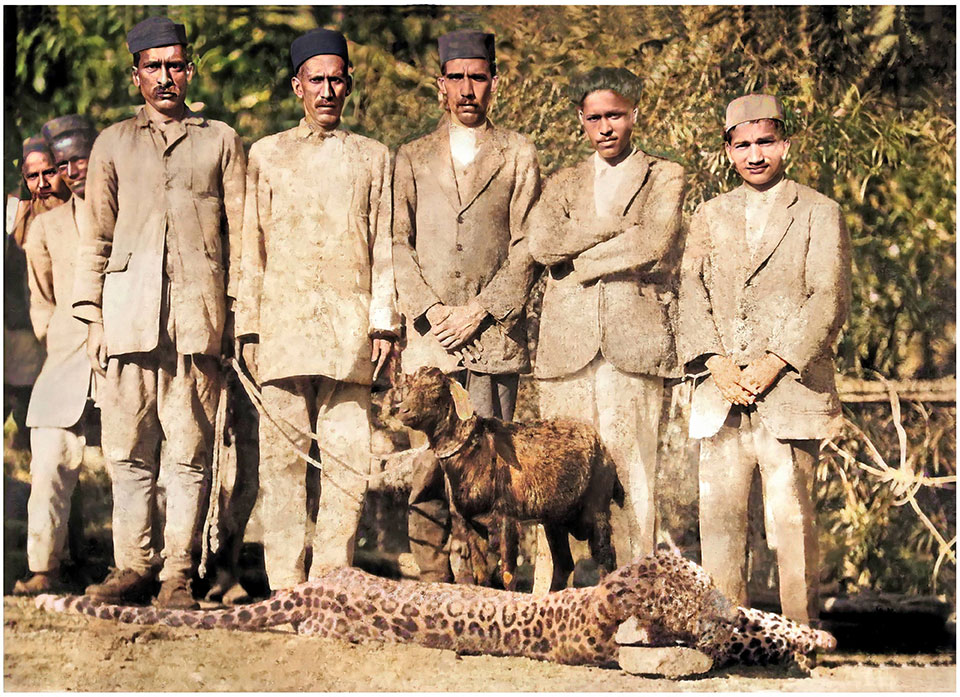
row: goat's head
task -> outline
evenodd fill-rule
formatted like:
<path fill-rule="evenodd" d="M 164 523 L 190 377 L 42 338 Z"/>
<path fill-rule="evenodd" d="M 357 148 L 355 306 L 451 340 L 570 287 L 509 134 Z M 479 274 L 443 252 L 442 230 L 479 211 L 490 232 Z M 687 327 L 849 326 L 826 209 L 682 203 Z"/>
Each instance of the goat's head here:
<path fill-rule="evenodd" d="M 390 400 L 393 413 L 399 421 L 409 428 L 430 432 L 439 424 L 452 418 L 454 414 L 461 419 L 469 418 L 472 413 L 466 392 L 459 384 L 436 367 L 421 367 L 413 375 L 401 375 L 392 389 Z"/>

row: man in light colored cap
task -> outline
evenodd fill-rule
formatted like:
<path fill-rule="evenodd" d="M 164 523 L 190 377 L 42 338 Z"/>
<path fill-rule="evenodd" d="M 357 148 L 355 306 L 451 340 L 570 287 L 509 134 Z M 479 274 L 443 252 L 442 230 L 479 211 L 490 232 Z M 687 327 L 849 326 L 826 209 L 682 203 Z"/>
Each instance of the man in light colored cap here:
<path fill-rule="evenodd" d="M 404 372 L 412 373 L 420 366 L 437 366 L 465 385 L 477 415 L 512 420 L 520 373 L 530 371 L 524 306 L 534 279 L 534 262 L 527 249 L 524 224 L 541 187 L 535 146 L 521 134 L 492 125 L 487 116 L 498 82 L 493 34 L 464 29 L 439 37 L 440 76 L 436 78 L 446 111 L 435 131 L 398 148 L 395 169 L 394 259 L 400 308 L 405 317 Z M 446 547 L 450 517 L 443 496 L 443 478 L 436 459 L 427 455 L 412 491 L 409 527 L 411 547 L 423 580 L 444 581 L 451 578 Z"/>
<path fill-rule="evenodd" d="M 834 434 L 842 419 L 835 383 L 834 344 L 848 313 L 850 297 L 850 244 L 839 205 L 819 192 L 783 177 L 790 143 L 784 132 L 784 112 L 780 101 L 772 95 L 752 94 L 734 100 L 727 108 L 724 135 L 726 153 L 743 180 L 743 186 L 703 203 L 692 218 L 681 270 L 678 354 L 690 372 L 708 375 L 695 389 L 690 429 L 692 438 L 701 438 L 699 479 L 702 563 L 720 588 L 736 604 L 746 604 L 746 557 L 747 505 L 753 471 L 760 466 L 768 543 L 777 550 L 782 613 L 805 624 L 817 618 L 819 560 L 811 489 L 821 440 Z"/>
<path fill-rule="evenodd" d="M 225 330 L 236 281 L 243 202 L 246 163 L 242 143 L 232 128 L 187 109 L 187 88 L 195 70 L 189 58 L 184 27 L 164 17 L 152 17 L 131 28 L 126 40 L 134 62 L 131 78 L 145 102 L 135 116 L 106 128 L 97 139 L 90 155 L 86 186 L 86 205 L 79 215 L 81 238 L 73 297 L 73 315 L 88 325 L 87 352 L 94 371 L 102 378 L 97 396 L 102 412 L 102 446 L 113 478 L 113 538 L 116 567 L 103 583 L 87 587 L 86 594 L 113 601 L 145 600 L 153 588 L 151 526 L 159 470 L 164 472 L 166 507 L 158 605 L 170 608 L 196 607 L 191 588 L 195 534 L 209 477 L 220 376 L 220 357 L 231 338 Z"/>
<path fill-rule="evenodd" d="M 14 585 L 14 594 L 29 594 L 56 591 L 60 585 L 71 499 L 78 478 L 86 440 L 85 431 L 95 395 L 92 369 L 86 354 L 87 326 L 75 317 L 70 299 L 73 288 L 75 265 L 80 236 L 77 224 L 78 211 L 86 205 L 83 196 L 89 153 L 97 134 L 90 120 L 78 115 L 69 115 L 50 120 L 42 129 L 62 178 L 68 183 L 73 195 L 67 203 L 38 216 L 24 247 L 27 259 L 30 294 L 30 316 L 35 334 L 46 347 L 46 358 L 31 395 L 27 417 L 31 441 L 31 490 L 28 505 L 27 559 L 31 577 Z"/>
<path fill-rule="evenodd" d="M 291 46 L 292 89 L 303 104 L 303 117 L 297 127 L 258 140 L 250 149 L 242 248 L 243 272 L 240 286 L 236 328 L 245 365 L 260 380 L 266 417 L 260 420 L 260 506 L 266 571 L 272 591 L 306 581 L 305 557 L 307 520 L 306 457 L 321 464 L 321 488 L 309 578 L 315 578 L 334 567 L 350 565 L 370 467 L 370 421 L 371 383 L 385 367 L 399 330 L 390 240 L 391 180 L 389 151 L 383 144 L 340 128 L 341 111 L 352 88 L 347 41 L 339 32 L 319 28 L 296 39 Z"/>

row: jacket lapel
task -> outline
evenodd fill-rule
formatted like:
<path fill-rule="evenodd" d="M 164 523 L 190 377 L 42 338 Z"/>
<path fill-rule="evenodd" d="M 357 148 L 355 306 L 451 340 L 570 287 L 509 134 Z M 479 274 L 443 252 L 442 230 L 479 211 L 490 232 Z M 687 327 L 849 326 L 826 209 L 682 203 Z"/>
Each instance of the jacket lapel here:
<path fill-rule="evenodd" d="M 492 124 L 485 133 L 472 168 L 472 174 L 468 179 L 469 185 L 461 199 L 462 203 L 460 213 L 466 211 L 483 191 L 504 165 L 503 146 Z M 447 138 L 447 147 L 448 159 L 452 170 L 452 161 L 449 154 L 449 138 Z"/>
<path fill-rule="evenodd" d="M 438 127 L 431 136 L 435 139 L 432 150 L 437 153 L 438 159 L 437 166 L 433 170 L 433 174 L 442 192 L 447 199 L 452 209 L 459 212 L 462 208 L 456 184 L 456 180 L 452 162 L 452 157 L 449 140 L 449 128 L 448 117 L 445 116 Z"/>
<path fill-rule="evenodd" d="M 614 198 L 617 215 L 624 216 L 642 188 L 645 182 L 649 168 L 649 159 L 640 149 L 636 149 L 622 165 L 626 170 L 623 175 Z"/>
<path fill-rule="evenodd" d="M 795 184 L 789 180 L 784 183 L 783 188 L 778 194 L 762 234 L 760 244 L 751 258 L 745 283 L 749 282 L 756 274 L 759 269 L 774 252 L 786 234 L 794 220 L 795 205 L 797 201 L 797 190 Z M 741 216 L 741 220 L 745 221 L 745 216 Z M 744 221 L 740 224 L 745 225 Z"/>

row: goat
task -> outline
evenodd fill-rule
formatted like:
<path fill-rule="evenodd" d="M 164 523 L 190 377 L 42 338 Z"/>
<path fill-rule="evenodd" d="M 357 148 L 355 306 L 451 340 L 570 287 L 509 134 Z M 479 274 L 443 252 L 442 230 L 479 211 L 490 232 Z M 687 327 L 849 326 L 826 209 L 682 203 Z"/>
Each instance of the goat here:
<path fill-rule="evenodd" d="M 617 564 L 611 541 L 610 500 L 623 504 L 624 493 L 614 465 L 595 430 L 585 423 L 559 419 L 522 424 L 475 416 L 463 405 L 470 402 L 463 388 L 437 368 L 429 367 L 399 378 L 392 389 L 391 410 L 405 426 L 424 432 L 445 476 L 454 538 L 464 536 L 470 544 L 471 564 L 464 566 L 455 581 L 475 583 L 481 574 L 480 557 L 485 556 L 467 522 L 489 519 L 490 547 L 499 552 L 502 583 L 507 590 L 514 590 L 520 521 L 536 521 L 543 524 L 554 562 L 551 590 L 563 589 L 574 566 L 567 533 L 588 541 L 591 554 L 603 571 L 612 572 Z"/>

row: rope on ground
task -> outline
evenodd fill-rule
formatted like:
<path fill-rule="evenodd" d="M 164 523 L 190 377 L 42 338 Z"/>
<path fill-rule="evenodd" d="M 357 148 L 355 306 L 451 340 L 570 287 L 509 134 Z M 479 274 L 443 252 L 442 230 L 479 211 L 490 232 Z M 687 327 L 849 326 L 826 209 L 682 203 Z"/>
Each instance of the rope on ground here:
<path fill-rule="evenodd" d="M 899 499 L 893 503 L 898 507 L 908 503 L 938 544 L 939 553 L 933 572 L 934 588 L 942 564 L 946 559 L 956 564 L 955 548 L 957 537 L 947 541 L 926 514 L 921 509 L 915 496 L 925 486 L 938 488 L 957 483 L 957 476 L 929 477 L 915 471 L 912 458 L 908 458 L 907 437 L 903 427 L 900 400 L 896 391 L 884 377 L 878 375 L 879 379 L 884 383 L 887 389 L 900 450 L 900 462 L 898 468 L 890 467 L 883 458 L 874 444 L 864 431 L 849 419 L 844 419 L 846 426 L 862 440 L 875 467 L 857 460 L 855 456 L 839 446 L 831 439 L 825 445 L 844 458 L 847 464 L 855 464 L 861 469 L 879 478 L 882 482 L 891 484 L 893 493 Z"/>

